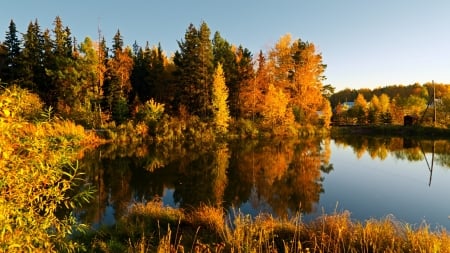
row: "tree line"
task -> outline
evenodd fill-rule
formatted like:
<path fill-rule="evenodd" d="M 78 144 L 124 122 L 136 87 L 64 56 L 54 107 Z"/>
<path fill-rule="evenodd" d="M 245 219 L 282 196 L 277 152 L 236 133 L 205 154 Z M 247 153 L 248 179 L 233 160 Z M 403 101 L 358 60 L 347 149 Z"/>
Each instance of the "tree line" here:
<path fill-rule="evenodd" d="M 217 132 L 225 133 L 238 124 L 250 124 L 263 131 L 269 131 L 273 134 L 291 134 L 306 126 L 328 126 L 331 116 L 331 107 L 327 97 L 330 86 L 323 86 L 325 67 L 321 54 L 317 52 L 313 43 L 291 38 L 290 34 L 285 35 L 266 53 L 259 51 L 256 57 L 244 46 L 231 44 L 217 32 L 212 33 L 205 21 L 198 26 L 189 24 L 182 40 L 178 41 L 179 48 L 170 58 L 165 54 L 160 44 L 140 46 L 136 42 L 131 46 L 125 45 L 119 29 L 115 34 L 110 47 L 102 35 L 95 41 L 88 37 L 79 43 L 72 35 L 69 27 L 63 25 L 61 18 L 56 16 L 53 29 L 42 30 L 37 20 L 29 23 L 27 31 L 21 35 L 11 19 L 4 41 L 0 43 L 0 77 L 3 87 L 18 86 L 38 94 L 45 106 L 53 108 L 61 116 L 71 119 L 88 127 L 99 128 L 106 124 L 122 124 L 131 120 L 158 123 L 164 116 L 181 120 L 196 120 L 212 126 Z"/>
<path fill-rule="evenodd" d="M 365 125 L 394 124 L 404 124 L 404 117 L 409 116 L 414 118 L 414 124 L 431 125 L 447 128 L 450 117 L 450 85 L 441 83 L 428 82 L 422 85 L 418 83 L 407 85 L 394 85 L 376 88 L 372 90 L 367 88 L 359 89 L 345 89 L 335 93 L 330 96 L 330 102 L 334 109 L 333 114 L 333 122 L 336 124 L 361 124 Z M 436 118 L 433 112 L 436 111 Z"/>

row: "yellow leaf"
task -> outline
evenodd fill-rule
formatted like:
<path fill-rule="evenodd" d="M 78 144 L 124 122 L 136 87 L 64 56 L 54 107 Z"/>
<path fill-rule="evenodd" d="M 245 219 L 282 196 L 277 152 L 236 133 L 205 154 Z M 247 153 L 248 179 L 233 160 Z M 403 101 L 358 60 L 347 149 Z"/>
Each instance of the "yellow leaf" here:
<path fill-rule="evenodd" d="M 11 114 L 9 110 L 7 109 L 3 109 L 3 113 L 5 117 L 9 117 Z"/>

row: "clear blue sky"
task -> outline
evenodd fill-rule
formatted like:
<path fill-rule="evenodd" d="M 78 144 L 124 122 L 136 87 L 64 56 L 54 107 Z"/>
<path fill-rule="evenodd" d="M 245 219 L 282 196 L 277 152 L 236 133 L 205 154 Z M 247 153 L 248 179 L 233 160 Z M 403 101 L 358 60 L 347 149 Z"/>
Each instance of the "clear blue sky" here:
<path fill-rule="evenodd" d="M 323 57 L 323 62 L 329 66 L 324 74 L 328 77 L 325 84 L 331 84 L 339 90 L 346 88 L 372 88 L 395 84 L 411 84 L 415 82 L 424 83 L 432 80 L 442 83 L 450 83 L 450 1 L 446 0 L 272 0 L 136 0 L 121 1 L 81 0 L 76 1 L 56 0 L 16 0 L 1 2 L 0 7 L 0 40 L 3 41 L 11 18 L 15 22 L 19 31 L 25 32 L 30 21 L 37 19 L 42 29 L 47 28 L 52 29 L 55 16 L 60 15 L 64 25 L 69 27 L 79 42 L 87 36 L 97 40 L 97 30 L 99 26 L 109 46 L 115 33 L 119 28 L 126 44 L 131 46 L 135 40 L 142 46 L 148 41 L 152 45 L 159 43 L 168 54 L 178 49 L 177 41 L 182 40 L 190 22 L 197 26 L 204 20 L 213 32 L 219 31 L 223 37 L 231 43 L 249 48 L 256 56 L 259 50 L 268 51 L 283 34 L 290 33 L 294 39 L 298 38 L 314 43 Z"/>

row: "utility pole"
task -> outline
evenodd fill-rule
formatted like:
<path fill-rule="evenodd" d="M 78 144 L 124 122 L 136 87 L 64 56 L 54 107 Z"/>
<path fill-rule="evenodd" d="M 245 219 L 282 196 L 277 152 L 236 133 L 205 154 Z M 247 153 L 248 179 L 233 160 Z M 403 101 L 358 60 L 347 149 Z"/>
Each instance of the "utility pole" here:
<path fill-rule="evenodd" d="M 436 102 L 435 89 L 435 85 L 434 80 L 432 80 L 433 90 L 433 103 L 434 111 L 434 115 L 433 122 L 435 128 L 436 126 Z"/>

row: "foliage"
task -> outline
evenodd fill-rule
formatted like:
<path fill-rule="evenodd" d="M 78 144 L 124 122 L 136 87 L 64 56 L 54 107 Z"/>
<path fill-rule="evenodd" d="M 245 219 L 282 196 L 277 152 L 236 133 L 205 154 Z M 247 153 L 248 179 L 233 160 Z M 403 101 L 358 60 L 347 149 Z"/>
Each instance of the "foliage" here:
<path fill-rule="evenodd" d="M 70 235 L 77 231 L 84 229 L 84 225 L 77 222 L 70 210 L 89 200 L 92 192 L 89 186 L 85 184 L 77 165 L 71 162 L 76 155 L 75 150 L 87 137 L 83 128 L 67 121 L 40 122 L 35 124 L 23 120 L 23 116 L 28 115 L 30 108 L 24 103 L 19 106 L 11 106 L 11 101 L 33 96 L 22 90 L 14 88 L 10 90 L 4 90 L 0 95 L 0 151 L 0 225 L 2 229 L 0 235 L 0 245 L 1 251 L 13 252 L 24 251 L 43 251 L 47 252 L 66 251 L 73 251 L 82 246 L 69 239 Z M 40 101 L 31 102 L 40 105 Z"/>
<path fill-rule="evenodd" d="M 153 100 L 154 99 L 149 99 L 144 105 L 138 107 L 137 110 L 136 115 L 136 119 L 143 122 L 148 125 L 154 137 L 156 134 L 156 127 L 162 118 L 164 114 L 164 104 L 159 103 Z"/>
<path fill-rule="evenodd" d="M 290 133 L 285 131 L 294 124 L 294 117 L 292 111 L 292 109 L 288 107 L 288 99 L 281 89 L 276 89 L 273 85 L 269 85 L 269 89 L 264 102 L 262 111 L 263 121 L 263 126 L 267 129 L 271 129 L 275 135 L 289 134 Z"/>
<path fill-rule="evenodd" d="M 213 115 L 213 119 L 217 132 L 223 134 L 227 133 L 230 119 L 230 114 L 227 102 L 228 98 L 228 89 L 225 84 L 225 79 L 222 67 L 223 66 L 219 63 L 215 71 L 213 84 L 212 91 L 212 99 Z"/>
<path fill-rule="evenodd" d="M 0 109 L 1 107 L 0 116 L 6 117 L 11 120 L 37 120 L 42 112 L 43 104 L 39 97 L 35 94 L 28 91 L 29 90 L 22 89 L 14 85 L 8 88 L 5 88 L 0 96 Z"/>
<path fill-rule="evenodd" d="M 313 43 L 305 42 L 300 39 L 292 41 L 290 33 L 281 37 L 269 54 L 268 68 L 272 76 L 272 84 L 283 91 L 288 99 L 291 108 L 298 108 L 301 115 L 299 123 L 305 125 L 309 124 L 314 125 L 319 125 L 317 114 L 323 108 L 326 98 L 323 94 L 322 82 L 324 78 L 323 74 L 326 67 L 322 62 L 322 57 L 320 53 L 317 53 Z M 326 115 L 329 117 L 332 115 Z"/>

